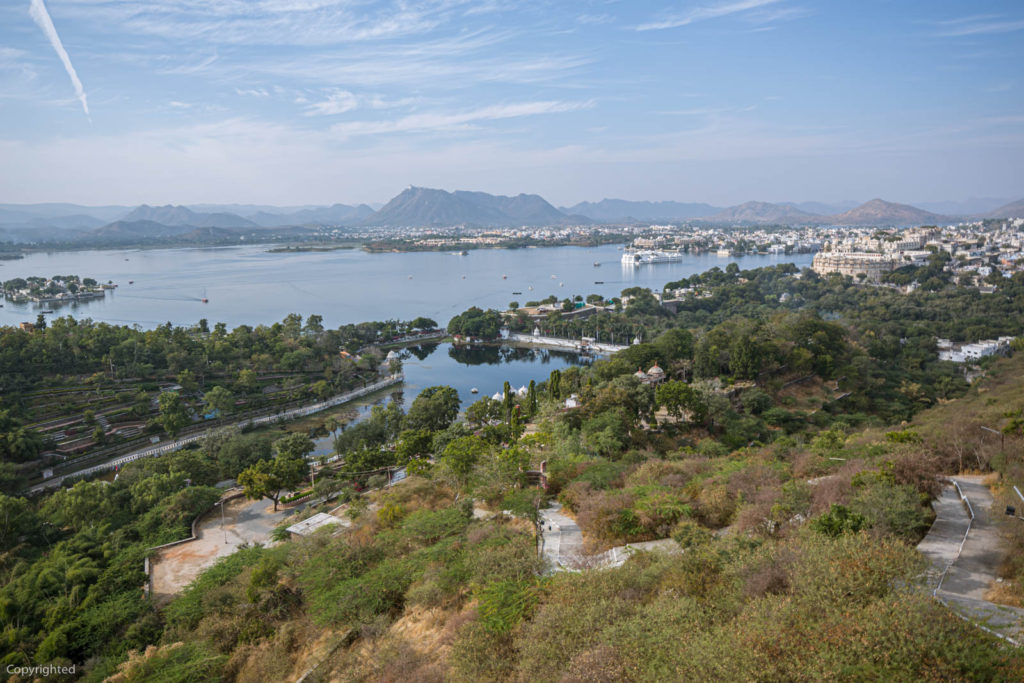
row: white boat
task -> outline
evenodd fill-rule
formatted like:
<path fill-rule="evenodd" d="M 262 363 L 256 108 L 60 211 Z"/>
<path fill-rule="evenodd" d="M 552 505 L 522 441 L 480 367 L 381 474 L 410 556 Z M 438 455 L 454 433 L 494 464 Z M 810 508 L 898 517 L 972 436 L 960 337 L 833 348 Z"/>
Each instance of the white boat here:
<path fill-rule="evenodd" d="M 678 252 L 672 252 L 648 250 L 631 250 L 625 252 L 622 256 L 621 261 L 623 265 L 639 266 L 659 263 L 678 262 L 682 261 L 682 254 Z"/>
<path fill-rule="evenodd" d="M 732 256 L 731 250 L 725 248 L 716 250 L 716 255 L 719 257 L 728 257 Z"/>
<path fill-rule="evenodd" d="M 476 394 L 479 393 L 478 390 L 478 388 L 474 387 L 470 389 L 472 394 Z"/>

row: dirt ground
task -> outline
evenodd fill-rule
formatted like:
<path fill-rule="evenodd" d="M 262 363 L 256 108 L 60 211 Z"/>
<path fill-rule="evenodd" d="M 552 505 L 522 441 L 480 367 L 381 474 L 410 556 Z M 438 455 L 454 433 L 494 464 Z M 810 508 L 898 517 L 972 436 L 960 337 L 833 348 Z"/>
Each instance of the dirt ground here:
<path fill-rule="evenodd" d="M 272 530 L 285 518 L 298 508 L 273 510 L 273 504 L 265 499 L 255 501 L 239 498 L 226 503 L 223 516 L 223 523 L 220 509 L 216 508 L 207 514 L 197 525 L 197 540 L 164 549 L 151 558 L 151 571 L 153 598 L 158 602 L 166 601 L 177 594 L 204 570 L 215 563 L 217 559 L 231 554 L 243 543 L 268 543 Z"/>

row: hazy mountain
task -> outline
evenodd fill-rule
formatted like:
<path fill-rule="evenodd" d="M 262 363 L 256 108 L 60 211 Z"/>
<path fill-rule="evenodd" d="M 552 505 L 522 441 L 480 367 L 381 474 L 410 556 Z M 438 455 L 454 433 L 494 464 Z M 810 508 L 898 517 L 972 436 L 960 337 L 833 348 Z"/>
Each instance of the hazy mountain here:
<path fill-rule="evenodd" d="M 235 203 L 221 204 L 202 204 L 189 204 L 184 206 L 197 213 L 230 213 L 247 218 L 254 214 L 262 212 L 281 215 L 309 209 L 323 208 L 323 205 L 295 205 L 281 206 L 257 204 L 239 204 Z"/>
<path fill-rule="evenodd" d="M 427 188 L 410 187 L 395 197 L 364 223 L 371 225 L 406 226 L 450 225 L 512 226 L 521 225 L 550 225 L 574 221 L 539 196 L 522 194 L 512 197 L 491 195 L 486 193 L 461 191 L 451 192 Z"/>
<path fill-rule="evenodd" d="M 722 209 L 705 203 L 686 203 L 671 201 L 635 201 L 605 198 L 598 202 L 582 202 L 570 207 L 559 207 L 564 213 L 580 215 L 597 221 L 608 222 L 623 222 L 631 220 L 645 221 L 666 220 L 683 220 L 708 216 Z"/>
<path fill-rule="evenodd" d="M 1007 204 L 991 211 L 983 216 L 987 218 L 1015 218 L 1024 217 L 1024 198 Z"/>
<path fill-rule="evenodd" d="M 913 206 L 938 214 L 948 216 L 967 216 L 985 214 L 1011 202 L 1012 198 L 979 197 L 981 198 L 969 198 L 965 200 L 951 200 L 927 202 L 915 202 Z"/>
<path fill-rule="evenodd" d="M 165 226 L 216 227 L 225 228 L 251 228 L 258 227 L 256 223 L 231 213 L 197 213 L 183 206 L 176 206 L 168 205 L 160 207 L 153 207 L 143 204 L 122 218 L 119 222 L 130 223 L 145 221 L 161 224 Z"/>
<path fill-rule="evenodd" d="M 0 204 L 0 224 L 15 222 L 26 222 L 32 219 L 48 219 L 65 218 L 73 216 L 87 216 L 97 219 L 101 225 L 120 218 L 130 211 L 132 207 L 115 205 L 101 206 L 88 206 L 65 203 L 42 203 L 40 204 Z"/>
<path fill-rule="evenodd" d="M 0 227 L 30 232 L 34 230 L 48 231 L 53 230 L 73 230 L 92 229 L 103 225 L 110 221 L 100 219 L 90 215 L 77 214 L 64 216 L 40 217 L 19 214 L 13 211 L 5 211 L 0 214 Z"/>
<path fill-rule="evenodd" d="M 933 224 L 940 224 L 952 222 L 949 217 L 936 214 L 908 205 L 889 202 L 879 199 L 874 199 L 848 211 L 828 217 L 828 222 L 837 225 L 862 225 L 899 226 Z"/>
<path fill-rule="evenodd" d="M 802 211 L 792 206 L 755 201 L 751 201 L 740 205 L 727 208 L 705 218 L 706 221 L 722 223 L 779 224 L 814 224 L 823 222 L 823 217 Z"/>
<path fill-rule="evenodd" d="M 249 215 L 248 219 L 263 227 L 275 227 L 289 225 L 321 224 L 326 225 L 342 225 L 358 223 L 373 215 L 374 210 L 365 204 L 354 206 L 335 204 L 331 206 L 308 208 L 286 213 L 281 213 L 262 211 Z"/>
<path fill-rule="evenodd" d="M 193 230 L 195 226 L 183 225 L 171 225 L 148 220 L 123 220 L 110 223 L 87 233 L 84 237 L 108 241 L 113 240 L 122 241 L 175 237 Z"/>
<path fill-rule="evenodd" d="M 840 213 L 854 208 L 861 203 L 857 201 L 844 201 L 828 203 L 809 201 L 804 202 L 777 202 L 781 206 L 786 206 L 795 208 L 806 213 L 822 216 Z"/>

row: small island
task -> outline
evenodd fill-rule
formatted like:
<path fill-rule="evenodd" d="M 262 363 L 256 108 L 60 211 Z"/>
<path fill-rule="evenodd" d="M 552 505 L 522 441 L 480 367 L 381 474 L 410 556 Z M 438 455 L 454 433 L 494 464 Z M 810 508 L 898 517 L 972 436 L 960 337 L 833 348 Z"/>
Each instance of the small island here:
<path fill-rule="evenodd" d="M 50 278 L 36 276 L 25 278 L 14 278 L 3 283 L 3 294 L 12 303 L 68 303 L 104 297 L 106 290 L 116 288 L 112 282 L 101 284 L 93 278 L 81 278 L 77 275 L 56 275 Z"/>
<path fill-rule="evenodd" d="M 293 253 L 316 252 L 327 252 L 341 250 L 350 250 L 360 246 L 360 242 L 348 242 L 344 243 L 319 243 L 281 246 L 268 249 L 266 253 Z"/>

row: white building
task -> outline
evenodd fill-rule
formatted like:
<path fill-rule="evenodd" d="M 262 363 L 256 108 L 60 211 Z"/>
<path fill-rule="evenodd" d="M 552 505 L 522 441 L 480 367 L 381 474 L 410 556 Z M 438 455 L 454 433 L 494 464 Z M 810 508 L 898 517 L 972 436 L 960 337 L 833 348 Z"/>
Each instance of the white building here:
<path fill-rule="evenodd" d="M 1015 337 L 1006 336 L 993 340 L 984 340 L 972 343 L 963 343 L 953 342 L 947 339 L 937 339 L 938 359 L 959 363 L 965 363 L 979 360 L 984 357 L 1006 353 L 1009 349 L 1009 344 Z"/>

